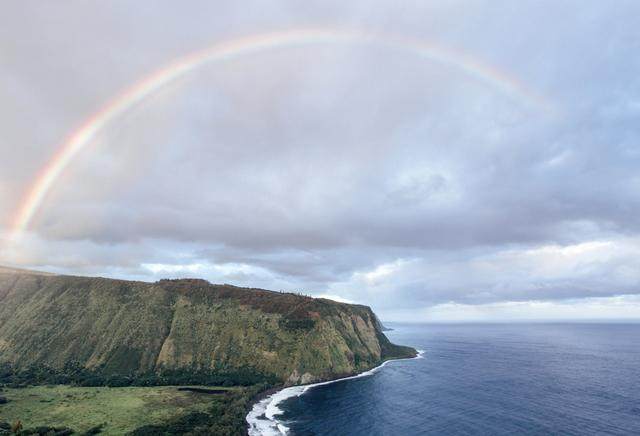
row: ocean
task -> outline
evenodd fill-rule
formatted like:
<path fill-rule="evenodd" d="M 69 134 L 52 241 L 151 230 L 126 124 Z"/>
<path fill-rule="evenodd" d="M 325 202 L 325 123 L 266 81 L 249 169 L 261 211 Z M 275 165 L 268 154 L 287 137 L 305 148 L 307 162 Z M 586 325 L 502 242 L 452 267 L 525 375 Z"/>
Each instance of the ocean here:
<path fill-rule="evenodd" d="M 419 358 L 389 362 L 382 367 L 354 378 L 307 387 L 295 387 L 284 390 L 256 405 L 248 417 L 252 435 L 515 435 L 635 435 L 640 434 L 640 324 L 604 323 L 533 323 L 523 324 L 389 324 L 394 330 L 386 333 L 393 342 L 424 350 Z"/>

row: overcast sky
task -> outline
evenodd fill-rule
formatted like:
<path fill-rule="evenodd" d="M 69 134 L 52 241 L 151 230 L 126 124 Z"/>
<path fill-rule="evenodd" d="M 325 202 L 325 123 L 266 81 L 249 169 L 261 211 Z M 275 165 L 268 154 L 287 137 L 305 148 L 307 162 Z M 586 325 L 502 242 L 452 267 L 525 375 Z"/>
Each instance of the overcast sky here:
<path fill-rule="evenodd" d="M 165 277 L 202 277 L 212 281 L 279 290 L 293 290 L 371 305 L 384 319 L 401 321 L 640 318 L 640 4 L 636 1 L 448 1 L 324 1 L 320 2 L 30 1 L 3 1 L 0 25 L 0 189 L 1 263 L 50 271 L 153 281 Z M 106 126 L 61 175 L 18 244 L 9 240 L 10 225 L 34 179 L 71 133 L 117 93 L 178 58 L 220 42 L 251 35 L 309 27 L 387 35 L 421 41 L 472 58 L 519 83 L 546 104 L 538 104 L 460 68 L 376 44 L 333 43 L 271 49 L 205 65 L 165 87 Z"/>

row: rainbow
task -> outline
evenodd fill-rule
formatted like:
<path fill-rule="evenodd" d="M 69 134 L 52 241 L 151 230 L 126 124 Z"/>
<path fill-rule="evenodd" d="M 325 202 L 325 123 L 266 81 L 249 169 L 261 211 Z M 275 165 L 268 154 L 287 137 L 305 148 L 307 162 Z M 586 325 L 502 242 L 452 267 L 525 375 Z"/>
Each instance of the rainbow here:
<path fill-rule="evenodd" d="M 16 239 L 29 228 L 30 223 L 46 197 L 70 163 L 108 124 L 151 95 L 174 80 L 208 63 L 223 61 L 270 49 L 316 44 L 371 44 L 407 52 L 458 70 L 477 80 L 484 82 L 510 97 L 539 109 L 551 109 L 550 105 L 541 97 L 514 78 L 461 52 L 426 42 L 397 36 L 359 31 L 348 31 L 328 29 L 299 29 L 251 36 L 219 43 L 181 58 L 160 69 L 126 89 L 89 117 L 74 131 L 67 138 L 37 176 L 21 202 L 11 228 L 12 241 Z"/>

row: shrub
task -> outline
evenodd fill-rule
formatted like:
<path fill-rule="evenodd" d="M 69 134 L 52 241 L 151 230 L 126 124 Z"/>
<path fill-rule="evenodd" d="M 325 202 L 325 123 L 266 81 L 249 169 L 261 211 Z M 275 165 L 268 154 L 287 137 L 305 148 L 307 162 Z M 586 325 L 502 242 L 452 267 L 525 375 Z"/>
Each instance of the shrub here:
<path fill-rule="evenodd" d="M 94 435 L 99 434 L 101 433 L 105 425 L 105 423 L 104 423 L 97 426 L 91 428 L 84 433 L 83 436 L 90 436 Z"/>

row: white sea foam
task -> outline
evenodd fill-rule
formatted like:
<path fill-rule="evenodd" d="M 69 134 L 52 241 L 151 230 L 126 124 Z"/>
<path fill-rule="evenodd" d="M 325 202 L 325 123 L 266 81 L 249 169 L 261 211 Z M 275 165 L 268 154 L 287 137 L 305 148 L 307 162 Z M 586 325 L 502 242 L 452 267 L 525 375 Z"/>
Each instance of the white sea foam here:
<path fill-rule="evenodd" d="M 322 382 L 300 386 L 293 386 L 280 390 L 256 403 L 246 417 L 249 427 L 248 432 L 249 436 L 279 436 L 286 435 L 289 430 L 285 423 L 276 418 L 284 413 L 278 406 L 287 399 L 301 395 L 313 388 L 342 381 L 364 377 L 372 375 L 390 362 L 408 359 L 397 359 L 383 362 L 381 365 L 370 370 L 353 376 Z M 419 359 L 423 358 L 424 350 L 418 350 L 418 354 L 414 359 Z"/>

